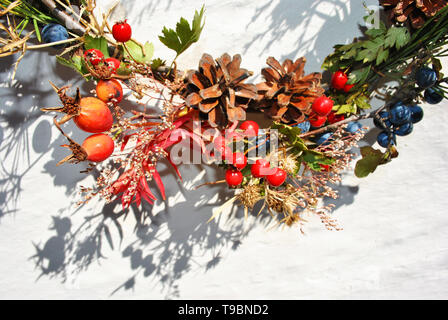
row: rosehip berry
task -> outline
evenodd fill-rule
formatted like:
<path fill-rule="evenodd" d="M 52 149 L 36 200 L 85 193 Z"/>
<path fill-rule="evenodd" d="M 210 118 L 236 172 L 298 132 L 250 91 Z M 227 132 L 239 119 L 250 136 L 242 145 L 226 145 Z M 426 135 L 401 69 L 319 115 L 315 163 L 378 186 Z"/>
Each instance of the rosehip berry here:
<path fill-rule="evenodd" d="M 238 169 L 242 170 L 243 169 L 246 167 L 247 163 L 247 157 L 243 154 L 245 153 L 237 152 L 235 153 L 233 153 L 232 165 Z"/>
<path fill-rule="evenodd" d="M 85 50 L 84 57 L 93 65 L 97 65 L 101 62 L 104 57 L 104 55 L 100 50 L 96 49 L 90 49 L 86 51 Z"/>
<path fill-rule="evenodd" d="M 258 159 L 251 167 L 251 173 L 253 177 L 258 178 L 262 178 L 272 173 L 272 169 L 270 167 L 270 163 L 267 161 L 263 159 Z"/>
<path fill-rule="evenodd" d="M 343 89 L 345 93 L 347 93 L 351 91 L 351 89 L 356 85 L 352 84 L 347 84 L 343 87 L 345 88 Z"/>
<path fill-rule="evenodd" d="M 122 101 L 123 97 L 123 90 L 121 85 L 119 81 L 115 79 L 109 79 L 107 80 L 99 80 L 97 85 L 96 90 L 97 95 L 100 100 L 106 103 L 108 103 L 112 101 L 116 103 L 120 103 Z"/>
<path fill-rule="evenodd" d="M 392 124 L 397 126 L 405 123 L 411 120 L 411 113 L 410 109 L 401 102 L 399 102 L 393 106 L 390 110 L 389 114 L 389 118 Z"/>
<path fill-rule="evenodd" d="M 437 74 L 433 69 L 426 67 L 422 67 L 417 71 L 416 76 L 417 85 L 421 88 L 425 89 L 431 87 L 436 84 L 437 80 Z"/>
<path fill-rule="evenodd" d="M 301 129 L 301 133 L 305 133 L 309 131 L 311 127 L 311 125 L 309 121 L 303 121 L 305 122 L 299 123 L 297 124 L 292 127 L 296 127 L 300 129 Z"/>
<path fill-rule="evenodd" d="M 106 59 L 105 58 L 104 64 L 115 73 L 119 68 L 121 63 L 118 59 L 111 57 Z"/>
<path fill-rule="evenodd" d="M 389 136 L 389 133 L 385 131 L 384 131 L 378 134 L 377 141 L 381 147 L 386 148 L 390 145 L 389 144 L 393 145 L 394 143 L 393 138 L 392 140 Z"/>
<path fill-rule="evenodd" d="M 428 88 L 427 90 L 426 88 L 424 95 L 425 101 L 429 103 L 430 104 L 436 104 L 440 103 L 443 99 L 443 95 L 439 93 L 439 92 L 432 88 Z"/>
<path fill-rule="evenodd" d="M 311 127 L 316 128 L 318 128 L 324 125 L 327 120 L 327 117 L 325 116 L 320 116 L 316 114 L 311 114 L 309 118 L 309 121 L 311 125 Z"/>
<path fill-rule="evenodd" d="M 82 130 L 91 133 L 99 133 L 104 132 L 110 130 L 113 124 L 113 117 L 111 112 L 107 105 L 102 101 L 96 98 L 92 97 L 81 98 L 79 105 L 79 114 L 74 117 L 74 121 L 77 126 Z"/>
<path fill-rule="evenodd" d="M 282 185 L 286 180 L 287 176 L 287 174 L 283 169 L 279 168 L 275 168 L 274 170 L 273 168 L 273 173 L 267 176 L 266 178 L 268 182 L 271 186 L 278 187 Z"/>
<path fill-rule="evenodd" d="M 113 26 L 112 30 L 112 34 L 115 40 L 119 42 L 126 42 L 130 40 L 132 36 L 132 31 L 131 26 L 127 23 L 127 19 L 123 22 L 118 22 Z"/>
<path fill-rule="evenodd" d="M 257 136 L 258 136 L 259 129 L 259 125 L 254 121 L 248 120 L 249 121 L 245 121 L 240 125 L 240 129 L 243 130 L 245 134 L 252 137 Z"/>
<path fill-rule="evenodd" d="M 341 121 L 345 119 L 345 116 L 342 114 L 337 115 L 333 110 L 328 116 L 328 122 L 331 124 L 333 124 Z"/>
<path fill-rule="evenodd" d="M 333 100 L 332 100 L 324 95 L 323 96 L 316 98 L 312 106 L 312 110 L 317 114 L 320 116 L 327 116 L 332 110 L 334 104 Z"/>
<path fill-rule="evenodd" d="M 241 172 L 237 170 L 233 169 L 229 169 L 226 171 L 226 175 L 225 179 L 227 183 L 230 187 L 234 187 L 238 186 L 242 183 L 243 179 L 243 176 Z"/>
<path fill-rule="evenodd" d="M 420 122 L 423 119 L 424 113 L 423 109 L 419 106 L 417 105 L 413 105 L 415 106 L 410 106 L 409 108 L 411 111 L 411 122 L 415 124 L 416 123 Z"/>
<path fill-rule="evenodd" d="M 105 160 L 110 157 L 114 150 L 114 142 L 112 138 L 105 134 L 94 134 L 85 139 L 82 145 L 83 149 L 87 152 L 87 160 L 94 162 L 101 162 Z"/>
<path fill-rule="evenodd" d="M 332 87 L 337 90 L 343 90 L 348 80 L 348 78 L 346 74 L 342 71 L 338 71 L 333 74 L 331 82 L 332 83 Z"/>
<path fill-rule="evenodd" d="M 406 136 L 412 133 L 413 129 L 413 125 L 412 122 L 408 122 L 396 127 L 394 127 L 394 131 L 396 135 L 401 136 Z"/>
<path fill-rule="evenodd" d="M 320 164 L 320 166 L 323 172 L 324 171 L 329 172 L 330 170 L 330 165 L 328 165 Z"/>
<path fill-rule="evenodd" d="M 358 122 L 354 121 L 356 122 L 350 122 L 345 129 L 348 132 L 353 134 L 357 132 L 363 128 L 362 124 Z"/>

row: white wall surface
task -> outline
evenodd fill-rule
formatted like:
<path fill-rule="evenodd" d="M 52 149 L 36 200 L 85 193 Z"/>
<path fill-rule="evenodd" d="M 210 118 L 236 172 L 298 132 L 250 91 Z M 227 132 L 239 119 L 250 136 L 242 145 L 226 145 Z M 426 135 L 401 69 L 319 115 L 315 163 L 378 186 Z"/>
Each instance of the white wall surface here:
<path fill-rule="evenodd" d="M 84 93 L 92 89 L 92 84 L 85 84 L 75 74 L 56 64 L 53 51 L 29 53 L 20 66 L 16 81 L 12 85 L 7 79 L 13 59 L 1 59 L 0 115 L 0 298 L 83 299 L 156 299 L 171 298 L 194 299 L 220 299 L 407 298 L 448 298 L 448 196 L 448 149 L 447 144 L 448 101 L 436 106 L 425 105 L 425 119 L 416 126 L 412 135 L 399 140 L 400 157 L 364 180 L 354 179 L 351 171 L 339 188 L 341 196 L 334 214 L 345 230 L 330 233 L 315 219 L 311 219 L 303 236 L 296 228 L 267 229 L 268 218 L 244 220 L 240 211 L 229 217 L 224 214 L 217 223 L 206 223 L 212 212 L 230 193 L 222 187 L 191 190 L 198 181 L 215 181 L 222 172 L 186 165 L 181 167 L 185 182 L 180 184 L 169 169 L 163 170 L 169 197 L 166 204 L 159 200 L 153 208 L 147 206 L 118 219 L 113 219 L 120 207 L 94 202 L 79 209 L 74 208 L 79 185 L 89 186 L 94 180 L 79 173 L 82 166 L 54 166 L 67 153 L 59 146 L 64 141 L 51 124 L 51 116 L 41 114 L 38 107 L 58 105 L 57 98 L 48 84 L 50 79 L 59 85 L 70 83 L 81 86 Z M 357 24 L 365 12 L 359 0 L 240 0 L 153 0 L 126 0 L 120 8 L 122 17 L 128 17 L 137 39 L 154 41 L 157 56 L 168 58 L 174 56 L 156 39 L 164 24 L 173 27 L 181 15 L 191 19 L 195 9 L 206 3 L 206 25 L 201 39 L 178 61 L 181 69 L 195 67 L 203 51 L 217 56 L 225 52 L 242 54 L 244 66 L 258 74 L 268 56 L 295 58 L 304 55 L 308 58 L 307 71 L 318 71 L 323 58 L 331 52 L 334 44 L 347 42 L 359 34 Z M 86 136 L 70 124 L 66 128 L 75 140 L 81 141 Z M 114 2 L 103 0 L 97 3 L 105 10 Z M 375 138 L 375 130 L 365 138 L 372 143 Z"/>

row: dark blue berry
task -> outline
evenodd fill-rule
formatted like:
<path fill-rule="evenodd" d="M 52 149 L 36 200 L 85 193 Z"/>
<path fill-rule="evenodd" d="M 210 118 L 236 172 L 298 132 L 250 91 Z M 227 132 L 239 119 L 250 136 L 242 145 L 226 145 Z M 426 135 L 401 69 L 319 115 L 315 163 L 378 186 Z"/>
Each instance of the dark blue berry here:
<path fill-rule="evenodd" d="M 431 87 L 436 84 L 437 80 L 437 74 L 433 69 L 426 67 L 422 67 L 424 68 L 419 69 L 416 74 L 416 79 L 417 83 L 420 88 L 426 88 Z"/>
<path fill-rule="evenodd" d="M 66 29 L 62 25 L 56 24 L 47 24 L 42 30 L 41 35 L 42 33 L 42 38 L 45 43 L 50 43 L 59 41 L 66 40 L 70 37 L 69 36 Z M 65 46 L 63 45 L 59 45 L 54 47 L 58 48 L 62 48 Z"/>
<path fill-rule="evenodd" d="M 353 134 L 362 129 L 363 127 L 361 123 L 357 122 L 350 122 L 346 128 L 344 129 L 348 132 Z"/>
<path fill-rule="evenodd" d="M 379 118 L 383 121 L 387 128 L 392 126 L 392 124 L 389 119 L 389 113 L 386 111 L 381 111 L 378 115 Z M 374 120 L 374 125 L 378 128 L 383 129 L 383 126 L 377 117 L 375 117 Z"/>
<path fill-rule="evenodd" d="M 394 127 L 394 131 L 396 135 L 401 136 L 405 136 L 410 134 L 413 130 L 413 126 L 412 122 L 408 122 L 396 127 Z"/>
<path fill-rule="evenodd" d="M 303 122 L 295 125 L 292 127 L 297 127 L 302 130 L 300 131 L 303 133 L 305 133 L 309 131 L 311 127 L 311 125 L 309 121 L 305 121 Z"/>
<path fill-rule="evenodd" d="M 333 133 L 325 133 L 318 137 L 316 141 L 316 144 L 321 145 L 328 145 L 329 143 L 328 139 L 329 140 L 332 137 Z"/>
<path fill-rule="evenodd" d="M 417 105 L 413 105 L 415 106 L 410 106 L 409 108 L 411 111 L 411 122 L 415 124 L 416 123 L 420 122 L 423 119 L 424 113 L 423 109 L 419 106 Z"/>
<path fill-rule="evenodd" d="M 443 95 L 442 95 L 434 89 L 432 88 L 428 88 L 427 90 L 426 88 L 424 95 L 425 101 L 429 103 L 430 104 L 436 104 L 440 103 L 443 99 Z"/>
<path fill-rule="evenodd" d="M 392 140 L 389 136 L 389 133 L 385 131 L 380 132 L 377 138 L 377 141 L 381 147 L 387 148 L 389 145 L 390 144 L 394 144 L 393 139 Z"/>
<path fill-rule="evenodd" d="M 396 104 L 390 109 L 389 116 L 390 114 L 389 118 L 392 124 L 397 126 L 405 123 L 411 120 L 411 110 L 400 102 Z"/>

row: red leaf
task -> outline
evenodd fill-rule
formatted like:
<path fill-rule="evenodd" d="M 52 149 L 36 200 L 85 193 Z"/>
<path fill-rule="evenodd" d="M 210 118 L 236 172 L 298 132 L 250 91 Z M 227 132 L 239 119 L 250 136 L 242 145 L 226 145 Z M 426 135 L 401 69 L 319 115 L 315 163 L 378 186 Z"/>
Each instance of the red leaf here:
<path fill-rule="evenodd" d="M 163 184 L 162 179 L 156 169 L 153 174 L 153 177 L 161 193 L 163 200 L 166 200 L 165 189 L 165 188 Z"/>
<path fill-rule="evenodd" d="M 125 136 L 122 140 L 123 140 L 121 147 L 121 151 L 123 151 L 127 144 L 129 140 L 134 134 L 129 135 Z"/>
<path fill-rule="evenodd" d="M 183 183 L 183 180 L 180 172 L 176 164 L 175 165 L 173 161 L 172 161 L 170 156 L 169 155 L 168 160 L 172 166 L 178 176 Z"/>

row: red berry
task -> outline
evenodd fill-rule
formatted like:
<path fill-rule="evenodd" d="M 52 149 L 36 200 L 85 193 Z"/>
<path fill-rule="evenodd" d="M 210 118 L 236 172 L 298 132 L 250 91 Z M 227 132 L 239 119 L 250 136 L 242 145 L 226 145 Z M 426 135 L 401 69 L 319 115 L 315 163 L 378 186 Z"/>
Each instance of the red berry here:
<path fill-rule="evenodd" d="M 94 162 L 101 162 L 105 160 L 110 157 L 114 150 L 114 141 L 108 135 L 104 134 L 94 134 L 85 139 L 82 145 L 83 149 L 87 152 L 87 160 Z"/>
<path fill-rule="evenodd" d="M 106 103 L 111 102 L 113 99 L 115 103 L 119 103 L 122 101 L 123 97 L 123 90 L 121 85 L 119 81 L 115 79 L 110 79 L 108 80 L 100 80 L 97 85 L 96 90 L 97 95 L 100 100 Z"/>
<path fill-rule="evenodd" d="M 316 114 L 311 114 L 308 120 L 310 123 L 312 127 L 316 128 L 320 127 L 324 125 L 327 119 L 327 117 L 325 116 L 320 116 Z"/>
<path fill-rule="evenodd" d="M 273 173 L 272 174 L 267 176 L 266 178 L 268 182 L 271 186 L 277 187 L 282 185 L 285 181 L 287 177 L 287 174 L 283 169 L 279 168 L 275 168 Z"/>
<path fill-rule="evenodd" d="M 101 62 L 104 57 L 104 55 L 100 50 L 96 49 L 90 49 L 86 51 L 85 50 L 84 57 L 93 65 L 97 65 Z"/>
<path fill-rule="evenodd" d="M 240 129 L 243 130 L 246 135 L 251 136 L 258 136 L 259 129 L 259 125 L 256 122 L 248 120 L 249 121 L 245 121 L 240 125 Z"/>
<path fill-rule="evenodd" d="M 350 90 L 356 85 L 352 84 L 347 84 L 343 87 L 345 88 L 343 89 L 345 93 L 346 91 L 346 93 L 350 92 Z"/>
<path fill-rule="evenodd" d="M 233 154 L 232 164 L 238 169 L 240 169 L 240 170 L 245 168 L 247 164 L 247 157 L 243 154 L 245 153 L 237 152 Z"/>
<path fill-rule="evenodd" d="M 330 167 L 331 166 L 327 165 L 320 164 L 320 168 L 321 167 L 323 171 L 325 171 L 329 172 L 330 171 Z"/>
<path fill-rule="evenodd" d="M 334 104 L 333 100 L 323 95 L 323 96 L 316 98 L 312 106 L 312 110 L 317 114 L 321 116 L 327 116 L 332 110 Z"/>
<path fill-rule="evenodd" d="M 235 187 L 241 184 L 243 180 L 243 176 L 241 172 L 237 170 L 233 169 L 229 169 L 226 171 L 226 175 L 225 179 L 227 183 L 230 187 Z"/>
<path fill-rule="evenodd" d="M 110 57 L 112 58 L 109 58 L 105 59 L 104 63 L 105 63 L 107 67 L 111 69 L 114 73 L 119 69 L 121 63 L 120 62 L 118 59 L 114 58 Z"/>
<path fill-rule="evenodd" d="M 342 114 L 337 115 L 336 113 L 332 111 L 328 116 L 328 122 L 331 124 L 333 124 L 341 121 L 345 119 L 345 116 Z"/>
<path fill-rule="evenodd" d="M 331 82 L 332 83 L 332 87 L 337 90 L 343 90 L 348 80 L 348 79 L 347 75 L 343 72 L 342 71 L 338 71 L 333 74 Z"/>
<path fill-rule="evenodd" d="M 272 169 L 270 167 L 270 163 L 267 161 L 263 159 L 258 159 L 251 167 L 251 172 L 253 177 L 258 178 L 262 178 L 272 173 Z"/>
<path fill-rule="evenodd" d="M 123 22 L 118 22 L 113 26 L 112 30 L 112 34 L 115 40 L 119 42 L 126 42 L 130 40 L 132 36 L 132 31 L 131 26 L 127 23 L 127 19 Z"/>
<path fill-rule="evenodd" d="M 92 97 L 87 97 L 81 99 L 79 103 L 79 111 L 78 115 L 74 117 L 74 121 L 77 126 L 82 130 L 91 133 L 99 133 L 104 132 L 110 130 L 113 124 L 113 117 L 111 112 L 107 105 L 102 101 L 96 98 Z"/>

